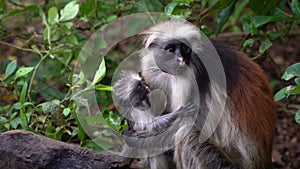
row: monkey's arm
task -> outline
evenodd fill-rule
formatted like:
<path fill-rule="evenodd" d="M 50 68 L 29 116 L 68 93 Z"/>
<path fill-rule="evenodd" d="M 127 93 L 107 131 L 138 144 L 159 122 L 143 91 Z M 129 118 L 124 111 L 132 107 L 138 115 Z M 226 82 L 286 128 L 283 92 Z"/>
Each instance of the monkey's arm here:
<path fill-rule="evenodd" d="M 188 116 L 193 114 L 195 110 L 195 108 L 193 104 L 192 103 L 188 103 L 186 106 L 182 107 L 178 110 L 174 112 L 169 113 L 162 116 L 158 116 L 154 118 L 154 119 L 149 125 L 148 131 L 149 130 L 153 132 L 158 132 L 164 130 L 171 125 L 173 121 L 174 121 L 179 117 Z"/>
<path fill-rule="evenodd" d="M 189 102 L 186 106 L 182 107 L 178 110 L 174 112 L 169 113 L 161 116 L 158 116 L 151 120 L 146 122 L 147 123 L 142 125 L 146 127 L 141 130 L 137 130 L 135 133 L 136 136 L 141 138 L 148 137 L 152 136 L 157 135 L 165 131 L 172 125 L 175 120 L 181 117 L 195 115 L 195 108 L 194 104 L 190 103 Z M 138 123 L 134 124 L 137 125 L 141 125 Z"/>

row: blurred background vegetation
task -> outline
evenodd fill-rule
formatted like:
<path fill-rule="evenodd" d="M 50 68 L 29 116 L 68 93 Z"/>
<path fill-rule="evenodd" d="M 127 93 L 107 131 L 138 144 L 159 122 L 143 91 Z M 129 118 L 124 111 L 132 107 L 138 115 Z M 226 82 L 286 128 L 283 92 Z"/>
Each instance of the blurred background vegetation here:
<path fill-rule="evenodd" d="M 115 69 L 127 53 L 126 44 L 117 44 L 111 57 L 105 58 L 95 75 L 94 80 L 89 80 L 81 74 L 73 75 L 73 70 L 81 48 L 90 36 L 100 28 L 120 17 L 135 13 L 148 12 L 159 12 L 180 17 L 194 24 L 209 37 L 226 43 L 247 55 L 265 69 L 270 79 L 270 84 L 276 94 L 274 98 L 278 103 L 278 110 L 292 115 L 294 120 L 289 123 L 300 122 L 300 105 L 299 101 L 300 85 L 300 69 L 299 44 L 300 2 L 295 0 L 149 0 L 134 1 L 110 0 L 105 1 L 97 0 L 0 0 L 0 116 L 0 132 L 15 129 L 25 129 L 58 140 L 81 144 L 81 146 L 101 151 L 103 149 L 93 143 L 83 130 L 76 114 L 76 103 L 72 98 L 72 91 L 80 84 L 86 84 L 85 90 L 96 90 L 98 104 L 105 121 L 109 126 L 121 133 L 127 128 L 127 122 L 118 113 L 113 104 L 110 84 Z M 96 43 L 99 48 L 106 48 L 106 42 L 100 38 Z M 96 119 L 86 119 L 88 123 Z M 106 132 L 97 134 L 100 136 Z"/>

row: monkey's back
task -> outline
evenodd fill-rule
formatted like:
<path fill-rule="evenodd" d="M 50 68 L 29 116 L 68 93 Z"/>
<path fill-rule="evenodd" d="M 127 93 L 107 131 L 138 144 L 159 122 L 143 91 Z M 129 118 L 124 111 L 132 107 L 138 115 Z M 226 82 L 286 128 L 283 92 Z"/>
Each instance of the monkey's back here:
<path fill-rule="evenodd" d="M 239 131 L 242 131 L 245 135 L 254 145 L 253 145 L 257 152 L 259 157 L 257 166 L 254 168 L 265 168 L 267 163 L 271 164 L 271 158 L 273 141 L 276 117 L 276 113 L 273 98 L 273 92 L 269 86 L 269 82 L 263 70 L 255 63 L 246 56 L 218 43 L 214 42 L 213 43 L 220 57 L 224 67 L 226 77 L 228 94 L 228 105 L 231 111 L 231 115 L 233 122 Z M 240 144 L 246 144 L 245 142 Z"/>

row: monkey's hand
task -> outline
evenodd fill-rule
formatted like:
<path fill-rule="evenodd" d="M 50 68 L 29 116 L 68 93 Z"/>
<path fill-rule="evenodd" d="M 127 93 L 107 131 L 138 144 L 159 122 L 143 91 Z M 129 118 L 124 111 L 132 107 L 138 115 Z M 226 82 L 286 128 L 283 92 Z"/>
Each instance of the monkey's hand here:
<path fill-rule="evenodd" d="M 188 103 L 184 106 L 179 109 L 176 113 L 177 113 L 179 118 L 180 117 L 192 116 L 196 115 L 197 112 L 196 111 L 195 105 L 194 104 L 189 102 L 190 103 Z"/>

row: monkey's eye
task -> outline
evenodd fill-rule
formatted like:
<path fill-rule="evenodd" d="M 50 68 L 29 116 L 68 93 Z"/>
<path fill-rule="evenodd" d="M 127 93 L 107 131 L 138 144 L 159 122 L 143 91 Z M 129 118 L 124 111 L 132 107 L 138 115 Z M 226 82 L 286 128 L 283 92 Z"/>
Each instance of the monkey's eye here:
<path fill-rule="evenodd" d="M 181 52 L 182 55 L 185 56 L 190 56 L 192 52 L 192 50 L 187 46 L 185 44 L 181 44 L 180 48 Z"/>
<path fill-rule="evenodd" d="M 149 48 L 154 48 L 158 46 L 157 44 L 153 43 L 152 42 L 149 46 Z"/>
<path fill-rule="evenodd" d="M 174 45 L 168 45 L 163 49 L 172 53 L 174 53 L 176 50 L 176 46 Z"/>

